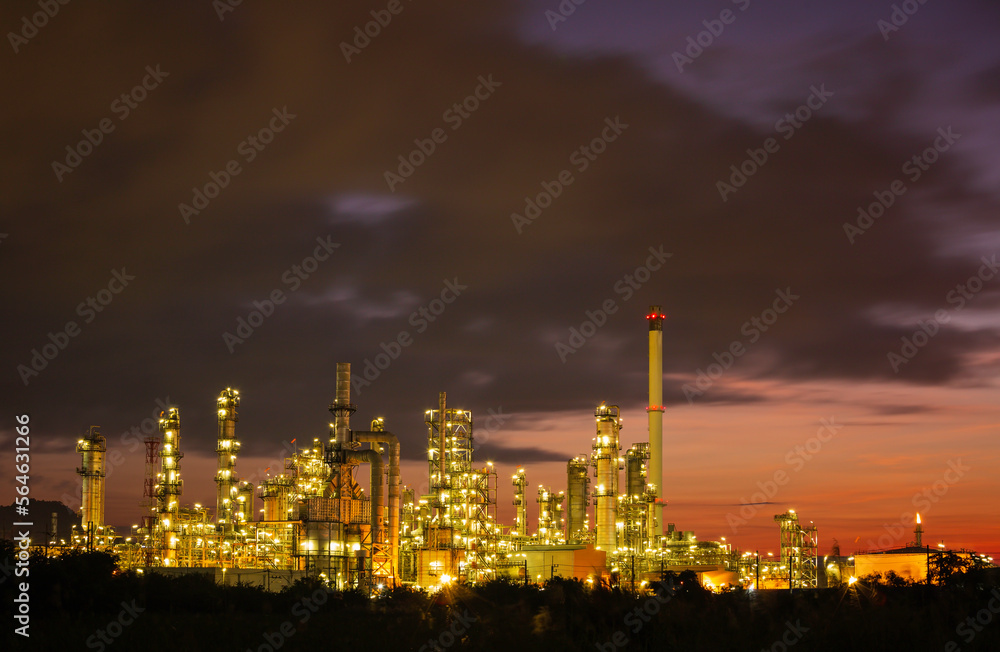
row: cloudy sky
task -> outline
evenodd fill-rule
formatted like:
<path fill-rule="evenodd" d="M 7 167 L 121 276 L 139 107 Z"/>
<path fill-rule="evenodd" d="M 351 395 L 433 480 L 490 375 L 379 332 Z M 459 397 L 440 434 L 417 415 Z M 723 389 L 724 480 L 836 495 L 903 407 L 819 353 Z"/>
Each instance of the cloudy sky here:
<path fill-rule="evenodd" d="M 998 552 L 996 380 L 1000 363 L 997 216 L 1000 131 L 1000 7 L 986 0 L 905 4 L 909 14 L 887 2 L 635 1 L 356 2 L 326 3 L 69 3 L 48 19 L 32 1 L 5 2 L 0 18 L 4 30 L 0 270 L 6 312 L 0 372 L 0 489 L 13 497 L 13 415 L 31 413 L 33 496 L 70 501 L 77 488 L 75 441 L 88 425 L 99 424 L 109 441 L 108 513 L 113 524 L 138 522 L 143 458 L 138 439 L 165 403 L 181 407 L 186 501 L 213 503 L 214 398 L 228 385 L 241 389 L 241 474 L 256 480 L 283 455 L 283 442 L 326 436 L 337 361 L 354 364 L 356 426 L 380 415 L 403 440 L 404 483 L 425 485 L 423 412 L 446 390 L 452 406 L 474 411 L 482 454 L 501 468 L 500 515 L 511 518 L 509 473 L 526 464 L 530 483 L 565 488 L 565 459 L 590 451 L 594 407 L 603 400 L 623 407 L 625 445 L 646 438 L 647 307 L 664 306 L 665 518 L 707 540 L 723 536 L 741 548 L 777 548 L 773 515 L 791 507 L 819 526 L 824 553 L 836 538 L 845 550 L 908 542 L 914 512 L 922 511 L 928 540 Z"/>

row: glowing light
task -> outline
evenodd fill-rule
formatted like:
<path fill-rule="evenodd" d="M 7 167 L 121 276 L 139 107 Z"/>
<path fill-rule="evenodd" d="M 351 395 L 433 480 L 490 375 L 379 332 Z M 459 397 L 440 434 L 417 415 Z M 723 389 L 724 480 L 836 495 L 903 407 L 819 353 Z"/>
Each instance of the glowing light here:
<path fill-rule="evenodd" d="M 451 583 L 453 578 L 450 575 L 446 574 L 441 576 L 440 581 L 441 584 L 444 585 Z"/>
<path fill-rule="evenodd" d="M 849 579 L 848 584 L 851 585 L 852 585 L 857 582 L 857 578 L 853 576 L 852 575 Z"/>

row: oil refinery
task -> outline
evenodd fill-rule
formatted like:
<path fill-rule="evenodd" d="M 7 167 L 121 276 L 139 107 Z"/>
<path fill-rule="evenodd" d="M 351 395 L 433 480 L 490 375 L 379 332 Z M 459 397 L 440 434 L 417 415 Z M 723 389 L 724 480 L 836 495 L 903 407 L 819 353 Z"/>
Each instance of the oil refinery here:
<path fill-rule="evenodd" d="M 529 489 L 530 472 L 521 466 L 512 470 L 514 521 L 506 525 L 497 519 L 497 498 L 501 472 L 490 462 L 477 465 L 473 413 L 450 406 L 445 391 L 423 415 L 427 433 L 427 492 L 420 494 L 400 481 L 400 442 L 380 417 L 361 430 L 352 425 L 351 364 L 337 363 L 328 436 L 294 448 L 281 472 L 254 485 L 238 477 L 240 393 L 227 387 L 217 396 L 216 506 L 183 505 L 181 414 L 172 406 L 159 417 L 159 435 L 146 437 L 142 520 L 127 537 L 118 536 L 104 520 L 106 440 L 95 425 L 78 442 L 83 483 L 81 521 L 72 544 L 117 552 L 128 567 L 174 573 L 213 572 L 224 583 L 227 571 L 241 581 L 286 583 L 304 575 L 318 576 L 337 589 L 399 586 L 433 587 L 451 581 L 483 582 L 503 575 L 534 583 L 558 576 L 637 587 L 661 577 L 665 571 L 694 570 L 706 586 L 815 588 L 820 577 L 816 526 L 801 524 L 794 510 L 776 516 L 780 546 L 779 558 L 741 552 L 725 541 L 705 541 L 665 520 L 663 457 L 662 325 L 665 316 L 658 305 L 648 311 L 649 362 L 648 439 L 632 443 L 623 453 L 621 412 L 617 405 L 602 403 L 594 408 L 594 431 L 590 452 L 567 459 L 565 489 L 538 485 L 537 492 Z M 529 524 L 529 495 L 533 493 L 538 523 L 532 533 Z"/>

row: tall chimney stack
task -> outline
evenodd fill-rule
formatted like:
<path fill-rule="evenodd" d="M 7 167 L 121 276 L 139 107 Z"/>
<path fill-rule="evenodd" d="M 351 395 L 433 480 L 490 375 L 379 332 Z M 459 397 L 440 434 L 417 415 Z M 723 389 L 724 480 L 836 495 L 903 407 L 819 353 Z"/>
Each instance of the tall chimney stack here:
<path fill-rule="evenodd" d="M 656 500 L 653 511 L 654 521 L 651 525 L 650 532 L 652 536 L 662 535 L 663 487 L 662 461 L 663 457 L 662 441 L 663 403 L 662 380 L 662 324 L 665 317 L 659 305 L 652 305 L 647 316 L 649 327 L 649 402 L 647 407 L 650 454 L 650 459 L 647 483 L 655 488 Z"/>
<path fill-rule="evenodd" d="M 356 410 L 356 406 L 350 403 L 351 385 L 351 364 L 337 362 L 336 367 L 336 391 L 335 400 L 330 405 L 328 409 L 334 417 L 334 443 L 343 446 L 351 442 L 350 417 Z"/>

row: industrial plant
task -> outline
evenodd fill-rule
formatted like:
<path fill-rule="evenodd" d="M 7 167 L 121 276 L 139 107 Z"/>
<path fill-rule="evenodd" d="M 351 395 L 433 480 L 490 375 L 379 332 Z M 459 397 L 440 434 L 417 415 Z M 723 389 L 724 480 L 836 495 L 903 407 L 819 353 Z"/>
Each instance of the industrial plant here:
<path fill-rule="evenodd" d="M 367 591 L 401 585 L 432 588 L 453 581 L 481 582 L 504 576 L 537 583 L 557 576 L 639 588 L 671 571 L 694 570 L 705 586 L 816 588 L 820 577 L 816 526 L 801 524 L 794 510 L 775 516 L 780 546 L 779 558 L 741 552 L 725 541 L 705 541 L 665 520 L 663 467 L 662 310 L 651 305 L 648 315 L 649 358 L 648 437 L 623 449 L 620 407 L 604 402 L 594 408 L 594 430 L 590 452 L 567 460 L 565 488 L 540 486 L 531 490 L 529 469 L 512 468 L 514 523 L 500 523 L 496 514 L 500 472 L 491 462 L 476 461 L 473 413 L 450 406 L 444 391 L 422 416 L 427 429 L 427 492 L 419 494 L 400 480 L 400 441 L 380 418 L 361 429 L 352 421 L 351 364 L 338 362 L 328 436 L 294 448 L 281 472 L 254 485 L 238 477 L 240 393 L 227 387 L 217 396 L 216 505 L 183 505 L 181 414 L 175 406 L 160 414 L 158 436 L 146 437 L 142 520 L 123 538 L 104 522 L 106 440 L 94 425 L 78 443 L 83 478 L 81 520 L 73 545 L 115 551 L 129 567 L 172 573 L 213 572 L 221 582 L 228 577 L 256 583 L 287 583 L 300 576 L 316 576 L 338 589 L 356 588 Z M 528 513 L 533 494 L 538 524 L 531 532 Z"/>

